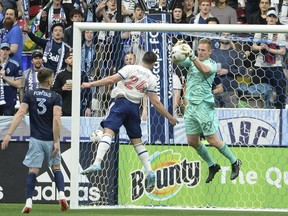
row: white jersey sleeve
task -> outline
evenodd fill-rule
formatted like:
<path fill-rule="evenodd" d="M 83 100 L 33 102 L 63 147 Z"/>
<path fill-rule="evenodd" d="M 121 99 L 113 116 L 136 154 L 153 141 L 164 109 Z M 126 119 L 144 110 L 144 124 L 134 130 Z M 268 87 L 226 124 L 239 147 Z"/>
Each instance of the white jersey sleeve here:
<path fill-rule="evenodd" d="M 146 92 L 157 92 L 157 79 L 155 75 L 148 69 L 142 66 L 138 65 L 127 65 L 122 68 L 118 73 L 122 78 L 122 79 L 113 90 L 111 94 L 112 99 L 117 97 L 117 95 L 122 95 L 129 100 L 134 103 L 140 103 L 142 98 L 148 93 Z"/>

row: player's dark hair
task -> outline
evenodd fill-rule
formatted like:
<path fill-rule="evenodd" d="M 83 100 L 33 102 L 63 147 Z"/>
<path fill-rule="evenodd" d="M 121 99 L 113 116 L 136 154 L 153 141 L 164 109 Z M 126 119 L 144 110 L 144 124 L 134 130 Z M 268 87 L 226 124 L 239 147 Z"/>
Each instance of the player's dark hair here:
<path fill-rule="evenodd" d="M 147 51 L 144 55 L 142 59 L 143 62 L 147 64 L 152 64 L 156 62 L 157 60 L 157 56 L 154 52 L 150 51 Z"/>
<path fill-rule="evenodd" d="M 53 75 L 53 71 L 51 69 L 47 68 L 43 68 L 39 70 L 37 76 L 37 78 L 40 84 L 44 83 L 50 79 Z"/>

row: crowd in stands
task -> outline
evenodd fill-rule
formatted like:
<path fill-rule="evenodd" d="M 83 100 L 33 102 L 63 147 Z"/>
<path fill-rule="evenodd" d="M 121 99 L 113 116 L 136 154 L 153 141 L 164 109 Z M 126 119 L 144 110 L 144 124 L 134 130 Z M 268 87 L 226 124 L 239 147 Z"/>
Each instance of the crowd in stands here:
<path fill-rule="evenodd" d="M 117 0 L 23 0 L 0 0 L 0 76 L 0 115 L 13 115 L 15 111 L 15 105 L 17 101 L 16 91 L 18 90 L 20 100 L 26 91 L 38 87 L 36 73 L 42 66 L 54 70 L 54 84 L 53 89 L 63 96 L 63 115 L 67 116 L 71 115 L 73 44 L 73 22 L 101 22 L 105 23 L 116 22 L 141 23 L 146 21 L 146 16 L 149 11 L 171 14 L 171 23 L 202 24 L 236 24 L 281 25 L 286 24 L 288 5 L 288 0 L 277 1 L 271 0 L 177 0 L 168 1 L 161 0 L 155 5 L 148 5 L 148 12 L 143 6 L 143 1 L 123 1 L 121 12 L 117 11 Z M 269 108 L 286 109 L 287 79 L 284 72 L 286 68 L 286 34 L 254 34 L 254 39 L 261 42 L 233 41 L 228 33 L 217 33 L 223 39 L 213 39 L 213 52 L 211 58 L 217 62 L 219 66 L 213 89 L 218 107 L 234 108 L 239 107 L 239 100 L 245 96 L 257 93 L 265 96 L 263 107 Z M 90 82 L 114 74 L 127 63 L 127 54 L 132 53 L 136 64 L 140 64 L 147 43 L 145 32 L 126 32 L 102 31 L 95 33 L 91 31 L 85 31 L 82 38 L 81 81 Z M 88 91 L 82 91 L 81 104 L 81 116 L 104 116 L 111 102 L 110 93 L 113 86 L 92 88 Z M 175 115 L 181 115 L 181 104 L 185 107 L 185 100 L 180 98 L 185 96 L 185 82 L 187 71 L 174 65 L 175 90 L 174 111 Z M 174 34 L 172 40 L 173 45 L 180 39 L 185 41 L 196 51 L 198 38 L 190 35 L 180 34 Z M 31 67 L 23 68 L 22 61 L 22 52 L 27 48 L 31 54 Z M 32 46 L 25 45 L 25 40 L 31 42 Z M 251 81 L 243 82 L 247 76 Z M 270 102 L 274 92 L 274 101 Z"/>

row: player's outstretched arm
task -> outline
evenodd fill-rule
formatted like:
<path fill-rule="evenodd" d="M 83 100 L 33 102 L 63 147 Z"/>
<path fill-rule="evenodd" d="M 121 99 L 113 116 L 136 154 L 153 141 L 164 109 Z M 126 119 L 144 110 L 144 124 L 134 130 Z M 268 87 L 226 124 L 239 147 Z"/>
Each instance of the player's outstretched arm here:
<path fill-rule="evenodd" d="M 102 79 L 88 83 L 89 82 L 83 82 L 81 86 L 82 89 L 94 87 L 101 86 L 105 86 L 113 84 L 118 82 L 123 79 L 121 77 L 119 74 L 114 74 L 114 75 L 106 77 Z"/>
<path fill-rule="evenodd" d="M 4 138 L 1 144 L 1 149 L 4 150 L 8 148 L 8 145 L 11 138 L 11 136 L 14 132 L 18 126 L 20 124 L 28 109 L 28 105 L 24 103 L 23 102 L 20 106 L 19 110 L 18 110 L 13 119 L 10 127 L 7 134 Z"/>
<path fill-rule="evenodd" d="M 178 123 L 178 120 L 171 115 L 165 108 L 161 102 L 158 98 L 157 94 L 155 93 L 148 93 L 148 96 L 150 101 L 159 113 L 165 117 L 169 120 L 170 124 L 174 126 L 175 125 Z"/>

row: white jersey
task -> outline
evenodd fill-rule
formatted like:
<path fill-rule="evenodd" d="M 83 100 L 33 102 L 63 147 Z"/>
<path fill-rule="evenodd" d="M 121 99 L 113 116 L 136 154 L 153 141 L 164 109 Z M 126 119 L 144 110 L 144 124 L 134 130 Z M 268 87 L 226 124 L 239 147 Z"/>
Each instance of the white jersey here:
<path fill-rule="evenodd" d="M 113 90 L 111 94 L 112 99 L 117 97 L 117 95 L 123 95 L 125 98 L 134 103 L 140 103 L 142 98 L 148 93 L 146 92 L 157 92 L 157 79 L 155 75 L 148 69 L 142 66 L 138 65 L 127 65 L 122 68 L 118 73 L 122 78 L 122 81 L 118 82 L 116 87 Z"/>

